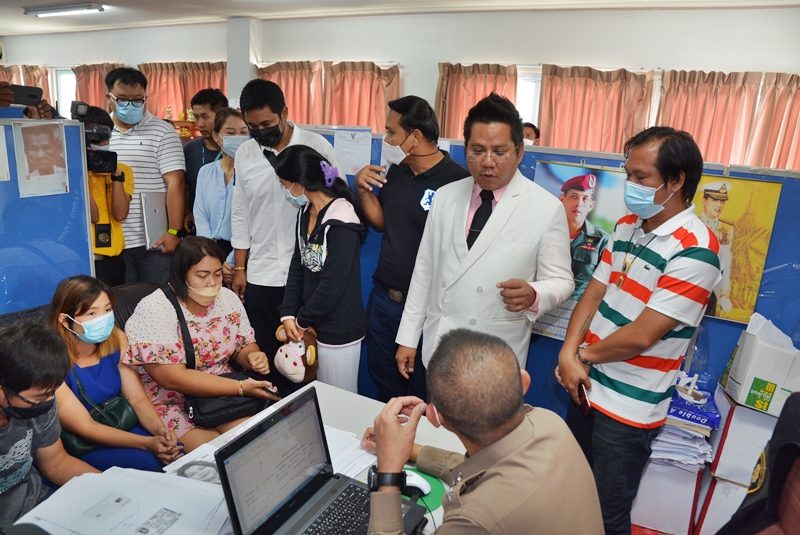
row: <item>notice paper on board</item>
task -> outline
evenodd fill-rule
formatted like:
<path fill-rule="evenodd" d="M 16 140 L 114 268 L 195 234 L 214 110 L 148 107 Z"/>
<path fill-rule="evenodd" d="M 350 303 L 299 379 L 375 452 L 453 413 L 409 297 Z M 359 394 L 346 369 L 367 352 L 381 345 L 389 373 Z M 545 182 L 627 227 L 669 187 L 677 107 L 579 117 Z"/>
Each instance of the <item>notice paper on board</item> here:
<path fill-rule="evenodd" d="M 35 121 L 28 124 L 15 123 L 13 127 L 15 152 L 17 164 L 17 174 L 20 197 L 32 197 L 67 193 L 69 188 L 66 167 L 66 148 L 63 124 Z"/>

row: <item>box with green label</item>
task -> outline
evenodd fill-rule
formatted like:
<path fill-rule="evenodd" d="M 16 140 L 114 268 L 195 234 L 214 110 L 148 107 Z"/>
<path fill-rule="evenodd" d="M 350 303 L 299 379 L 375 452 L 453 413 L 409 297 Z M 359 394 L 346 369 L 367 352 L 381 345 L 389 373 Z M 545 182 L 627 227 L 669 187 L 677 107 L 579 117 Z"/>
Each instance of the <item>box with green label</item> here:
<path fill-rule="evenodd" d="M 793 392 L 800 391 L 800 351 L 794 348 L 791 350 L 771 345 L 744 330 L 722 376 L 720 382 L 726 392 L 738 403 L 778 417 L 787 397 Z"/>

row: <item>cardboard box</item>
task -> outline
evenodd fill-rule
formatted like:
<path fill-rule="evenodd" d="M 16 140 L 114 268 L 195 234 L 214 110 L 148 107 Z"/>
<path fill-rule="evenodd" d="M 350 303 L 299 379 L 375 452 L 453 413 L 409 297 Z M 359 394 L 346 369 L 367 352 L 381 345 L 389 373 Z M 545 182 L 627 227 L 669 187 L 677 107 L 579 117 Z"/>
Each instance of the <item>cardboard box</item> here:
<path fill-rule="evenodd" d="M 777 417 L 789 395 L 793 392 L 800 391 L 800 353 L 797 349 L 789 350 L 771 345 L 744 330 L 721 378 L 720 383 L 736 402 Z"/>
<path fill-rule="evenodd" d="M 685 535 L 692 533 L 696 514 L 696 503 L 702 479 L 703 470 L 689 471 L 673 466 L 654 463 L 650 461 L 646 467 L 641 480 L 637 495 L 632 507 L 631 518 L 633 524 L 673 535 Z"/>
<path fill-rule="evenodd" d="M 719 386 L 715 391 L 714 398 L 721 416 L 720 428 L 712 432 L 710 440 L 714 454 L 711 470 L 713 476 L 747 487 L 750 485 L 753 470 L 758 458 L 771 436 L 777 422 L 777 418 L 735 403 Z"/>
<path fill-rule="evenodd" d="M 713 535 L 726 524 L 738 509 L 747 494 L 747 487 L 713 477 L 707 472 L 703 477 L 701 489 L 697 507 L 697 517 L 695 523 L 694 535 Z"/>

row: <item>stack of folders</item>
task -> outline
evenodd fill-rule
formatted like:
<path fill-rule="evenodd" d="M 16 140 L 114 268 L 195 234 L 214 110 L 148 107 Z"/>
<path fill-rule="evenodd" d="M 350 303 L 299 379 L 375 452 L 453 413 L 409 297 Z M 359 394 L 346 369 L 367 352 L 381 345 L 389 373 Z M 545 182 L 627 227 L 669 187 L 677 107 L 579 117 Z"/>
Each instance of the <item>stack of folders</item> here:
<path fill-rule="evenodd" d="M 695 389 L 696 377 L 691 378 L 681 373 L 672 399 L 665 425 L 652 445 L 651 461 L 661 464 L 668 464 L 694 472 L 712 459 L 712 449 L 707 439 L 710 435 L 711 431 L 719 426 L 720 416 L 711 393 Z"/>

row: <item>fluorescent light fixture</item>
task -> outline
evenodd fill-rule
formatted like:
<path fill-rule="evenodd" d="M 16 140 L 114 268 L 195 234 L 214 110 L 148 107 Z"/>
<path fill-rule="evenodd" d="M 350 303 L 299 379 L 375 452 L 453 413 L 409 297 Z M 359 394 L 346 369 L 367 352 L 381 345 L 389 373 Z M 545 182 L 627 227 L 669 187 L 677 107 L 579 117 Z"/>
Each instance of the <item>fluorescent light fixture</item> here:
<path fill-rule="evenodd" d="M 39 17 L 47 17 L 75 15 L 95 13 L 104 11 L 103 5 L 99 3 L 87 2 L 65 5 L 30 7 L 31 8 L 24 8 L 24 14 Z"/>

